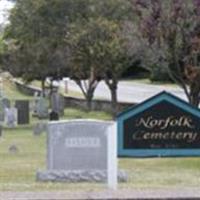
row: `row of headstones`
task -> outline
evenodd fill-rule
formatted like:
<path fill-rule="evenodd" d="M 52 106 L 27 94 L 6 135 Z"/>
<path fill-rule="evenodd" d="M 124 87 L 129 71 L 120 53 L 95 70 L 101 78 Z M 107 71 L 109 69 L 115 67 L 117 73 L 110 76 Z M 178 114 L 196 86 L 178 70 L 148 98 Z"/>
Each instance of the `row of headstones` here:
<path fill-rule="evenodd" d="M 29 101 L 23 100 L 17 100 L 15 101 L 15 105 L 12 105 L 10 100 L 6 98 L 0 98 L 0 122 L 2 126 L 4 123 L 9 127 L 14 127 L 18 124 L 28 124 L 29 122 Z"/>
<path fill-rule="evenodd" d="M 14 127 L 18 124 L 22 125 L 23 124 L 29 124 L 30 120 L 29 113 L 30 113 L 29 102 L 28 100 L 17 100 L 15 101 L 15 105 L 12 105 L 10 100 L 7 98 L 0 98 L 0 122 L 1 124 L 5 123 L 8 127 Z M 35 99 L 34 106 L 34 112 L 35 114 L 39 119 L 48 118 L 51 120 L 58 120 L 59 116 L 63 116 L 64 114 L 64 97 L 56 93 L 52 95 L 51 100 L 51 111 L 49 115 L 49 107 L 48 100 L 45 98 L 41 96 L 39 98 Z"/>
<path fill-rule="evenodd" d="M 51 120 L 58 120 L 60 116 L 63 116 L 64 114 L 64 109 L 65 105 L 64 101 L 64 97 L 56 92 L 54 92 L 51 96 L 50 104 L 51 110 L 50 114 L 49 111 L 49 107 L 48 100 L 44 97 L 41 94 L 38 98 L 38 94 L 35 94 L 34 107 L 34 115 L 38 117 L 39 119 L 43 119 L 48 118 Z"/>

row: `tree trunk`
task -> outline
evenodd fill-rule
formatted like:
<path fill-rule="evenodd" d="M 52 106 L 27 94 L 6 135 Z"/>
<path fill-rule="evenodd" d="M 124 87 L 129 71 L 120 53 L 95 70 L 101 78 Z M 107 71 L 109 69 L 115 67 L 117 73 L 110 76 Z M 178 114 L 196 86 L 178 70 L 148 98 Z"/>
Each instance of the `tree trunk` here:
<path fill-rule="evenodd" d="M 81 90 L 86 100 L 86 102 L 87 110 L 90 111 L 92 110 L 92 102 L 95 90 L 99 82 L 100 81 L 96 79 L 96 77 L 91 76 L 89 80 L 88 78 L 88 81 L 83 81 L 85 80 L 81 81 L 80 79 L 76 79 L 74 80 Z"/>
<path fill-rule="evenodd" d="M 191 83 L 190 90 L 190 102 L 193 106 L 198 107 L 200 100 L 200 89 L 198 83 L 193 83 L 192 85 Z"/>
<path fill-rule="evenodd" d="M 117 99 L 117 86 L 118 82 L 116 77 L 113 76 L 112 79 L 110 79 L 107 77 L 105 77 L 105 82 L 107 85 L 111 93 L 111 109 L 113 118 L 115 118 L 117 114 L 118 109 L 117 102 L 118 102 Z"/>
<path fill-rule="evenodd" d="M 95 86 L 91 84 L 90 86 L 89 84 L 89 88 L 88 88 L 86 96 L 87 110 L 90 111 L 92 110 L 92 101 L 94 94 L 94 92 L 96 88 L 96 86 Z"/>
<path fill-rule="evenodd" d="M 92 109 L 92 96 L 90 96 L 88 95 L 86 99 L 87 111 L 91 111 Z"/>
<path fill-rule="evenodd" d="M 111 90 L 111 102 L 112 114 L 114 118 L 116 117 L 118 109 L 117 102 L 117 86 L 112 86 L 110 90 Z"/>
<path fill-rule="evenodd" d="M 199 96 L 197 95 L 192 95 L 191 98 L 191 102 L 190 102 L 193 106 L 198 107 L 199 103 Z"/>

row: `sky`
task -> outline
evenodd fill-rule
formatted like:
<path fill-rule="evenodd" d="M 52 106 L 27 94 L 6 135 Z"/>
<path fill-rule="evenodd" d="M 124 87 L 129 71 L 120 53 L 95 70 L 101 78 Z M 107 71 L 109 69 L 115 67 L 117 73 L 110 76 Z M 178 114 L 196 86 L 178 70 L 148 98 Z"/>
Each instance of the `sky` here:
<path fill-rule="evenodd" d="M 0 0 L 0 24 L 6 24 L 8 21 L 8 17 L 9 11 L 8 13 L 9 9 L 11 9 L 13 7 L 14 3 L 12 1 L 6 0 Z"/>

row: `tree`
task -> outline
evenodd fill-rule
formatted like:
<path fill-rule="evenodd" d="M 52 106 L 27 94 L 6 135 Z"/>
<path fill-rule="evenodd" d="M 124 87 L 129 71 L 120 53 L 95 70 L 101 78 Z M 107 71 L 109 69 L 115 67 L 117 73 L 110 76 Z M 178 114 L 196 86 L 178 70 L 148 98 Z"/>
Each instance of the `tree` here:
<path fill-rule="evenodd" d="M 146 45 L 151 52 L 151 58 L 147 59 L 148 62 L 152 61 L 153 64 L 156 65 L 162 64 L 162 66 L 167 68 L 169 74 L 172 79 L 183 88 L 186 95 L 190 103 L 194 105 L 194 106 L 198 106 L 200 99 L 200 88 L 195 86 L 199 85 L 199 78 L 192 81 L 186 73 L 189 66 L 195 67 L 199 65 L 199 48 L 194 54 L 193 47 L 197 45 L 197 39 L 195 42 L 194 38 L 199 38 L 200 32 L 200 26 L 199 22 L 200 12 L 199 14 L 200 6 L 200 1 L 198 0 L 191 1 L 183 0 L 171 0 L 167 1 L 157 0 L 134 0 L 132 2 L 138 17 L 138 25 L 140 32 L 142 36 L 145 41 Z M 195 60 L 196 64 L 193 64 Z"/>
<path fill-rule="evenodd" d="M 108 1 L 96 1 L 97 7 L 96 5 L 95 13 L 100 15 L 104 19 L 101 30 L 103 33 L 101 39 L 100 37 L 101 42 L 99 46 L 100 51 L 99 54 L 99 68 L 101 68 L 102 76 L 111 93 L 111 103 L 113 116 L 115 116 L 118 110 L 117 105 L 118 100 L 117 95 L 117 89 L 119 80 L 124 72 L 126 71 L 130 64 L 135 58 L 135 51 L 132 55 L 132 60 L 129 54 L 128 43 L 126 25 L 131 19 L 134 20 L 134 15 L 131 11 L 131 6 L 130 1 L 118 0 L 112 0 Z"/>
<path fill-rule="evenodd" d="M 86 98 L 88 110 L 92 109 L 91 108 L 91 102 L 93 98 L 95 90 L 98 84 L 101 79 L 101 75 L 100 68 L 98 68 L 99 62 L 100 62 L 99 58 L 99 54 L 101 50 L 100 47 L 102 41 L 100 37 L 102 32 L 101 26 L 94 18 L 89 21 L 82 22 L 78 27 L 77 24 L 72 24 L 69 32 L 66 37 L 66 43 L 69 48 L 71 53 L 70 58 L 71 56 L 70 63 L 70 74 L 71 78 L 75 81 L 80 88 L 85 98 Z"/>
<path fill-rule="evenodd" d="M 50 59 L 56 52 L 58 48 L 57 45 L 60 41 L 56 40 L 53 36 L 59 32 L 55 33 L 54 29 L 57 24 L 50 28 L 51 20 L 55 22 L 56 18 L 48 19 L 46 13 L 49 9 L 46 5 L 44 1 L 20 1 L 20 0 L 16 2 L 16 6 L 12 11 L 10 18 L 10 24 L 7 28 L 5 32 L 6 46 L 4 60 L 5 69 L 11 72 L 15 76 L 20 76 L 27 82 L 37 79 L 42 81 L 42 87 L 44 92 L 44 82 L 49 73 L 53 71 L 49 64 Z M 57 69 L 55 69 L 53 75 L 58 77 Z"/>
<path fill-rule="evenodd" d="M 118 101 L 117 96 L 117 89 L 119 80 L 121 77 L 123 73 L 128 67 L 130 63 L 129 62 L 129 58 L 127 52 L 126 45 L 126 41 L 122 33 L 121 28 L 122 30 L 121 24 L 118 23 L 120 22 L 110 21 L 104 21 L 104 28 L 103 30 L 104 34 L 104 38 L 101 43 L 101 53 L 99 54 L 101 62 L 99 63 L 103 73 L 102 76 L 104 78 L 105 82 L 109 89 L 111 94 L 111 96 L 112 112 L 114 117 L 117 113 L 118 109 L 117 104 Z"/>
<path fill-rule="evenodd" d="M 84 8 L 85 8 L 86 1 L 76 1 L 70 0 L 66 1 L 48 0 L 27 1 L 17 0 L 16 4 L 11 13 L 10 20 L 10 24 L 6 29 L 4 36 L 5 40 L 5 50 L 4 59 L 5 69 L 9 70 L 14 76 L 22 76 L 25 81 L 31 81 L 35 79 L 42 80 L 42 85 L 44 85 L 44 81 L 46 77 L 50 76 L 54 79 L 58 79 L 67 74 L 67 50 L 63 45 L 63 41 L 67 31 L 68 24 L 85 12 Z"/>
<path fill-rule="evenodd" d="M 6 59 L 7 63 L 6 68 L 14 74 L 22 76 L 25 80 L 30 81 L 34 79 L 39 79 L 43 80 L 48 76 L 55 78 L 60 77 L 70 70 L 70 75 L 80 87 L 88 103 L 88 108 L 91 108 L 91 103 L 95 89 L 100 80 L 104 78 L 111 92 L 113 108 L 113 111 L 116 110 L 117 100 L 117 84 L 121 73 L 125 68 L 126 55 L 123 46 L 123 36 L 120 30 L 123 21 L 127 20 L 127 11 L 130 7 L 128 1 L 118 0 L 75 0 L 60 1 L 56 0 L 43 0 L 31 1 L 17 0 L 16 5 L 11 14 L 10 20 L 10 24 L 6 30 L 5 36 L 6 40 Z"/>
<path fill-rule="evenodd" d="M 83 93 L 88 103 L 88 108 L 91 108 L 91 101 L 94 95 L 94 92 L 100 80 L 104 79 L 111 92 L 111 97 L 113 112 L 113 114 L 116 114 L 117 104 L 117 86 L 119 77 L 126 68 L 127 64 L 126 59 L 125 49 L 123 46 L 123 38 L 120 34 L 120 27 L 118 23 L 114 21 L 107 19 L 103 17 L 93 18 L 79 26 L 72 26 L 66 39 L 66 40 L 70 47 L 72 52 L 71 59 L 71 78 L 75 80 L 78 85 Z"/>

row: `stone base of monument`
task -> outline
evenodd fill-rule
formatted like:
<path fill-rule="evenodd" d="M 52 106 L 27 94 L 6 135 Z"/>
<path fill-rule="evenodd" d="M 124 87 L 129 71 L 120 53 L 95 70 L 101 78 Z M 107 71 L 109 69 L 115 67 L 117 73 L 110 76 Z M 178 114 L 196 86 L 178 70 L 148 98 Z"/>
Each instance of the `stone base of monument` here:
<path fill-rule="evenodd" d="M 107 171 L 97 170 L 87 170 L 89 171 L 81 170 L 66 171 L 56 170 L 49 170 L 45 171 L 38 171 L 36 174 L 36 180 L 39 181 L 45 182 L 49 181 L 54 182 L 107 182 Z M 128 176 L 126 172 L 122 170 L 119 170 L 118 173 L 118 181 L 121 182 L 127 182 L 128 180 Z"/>

